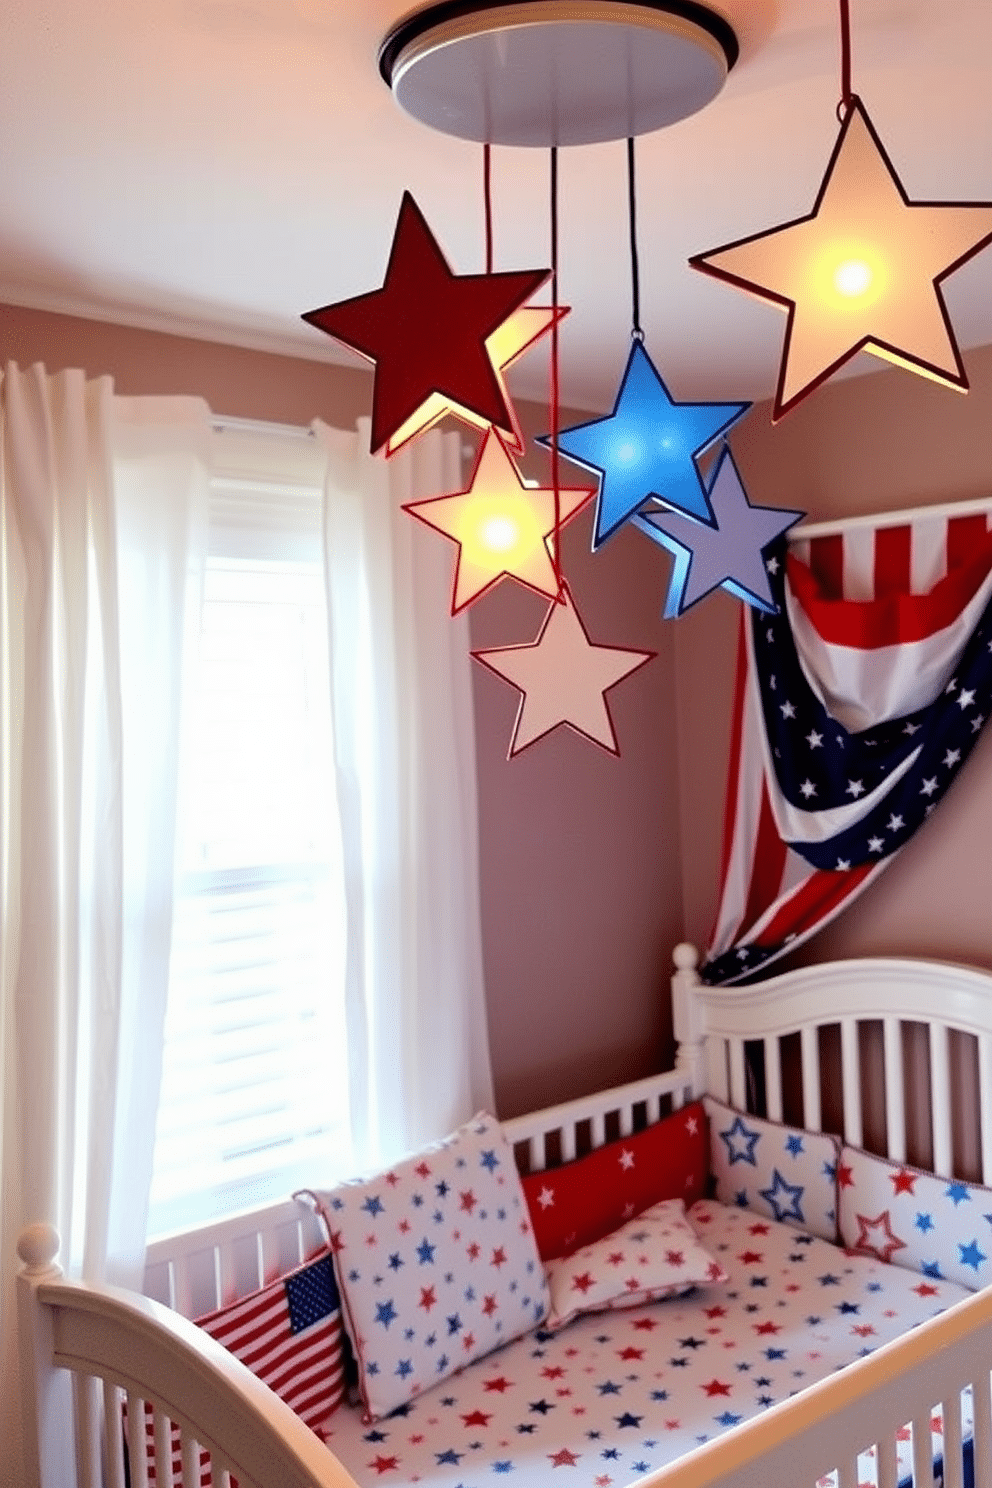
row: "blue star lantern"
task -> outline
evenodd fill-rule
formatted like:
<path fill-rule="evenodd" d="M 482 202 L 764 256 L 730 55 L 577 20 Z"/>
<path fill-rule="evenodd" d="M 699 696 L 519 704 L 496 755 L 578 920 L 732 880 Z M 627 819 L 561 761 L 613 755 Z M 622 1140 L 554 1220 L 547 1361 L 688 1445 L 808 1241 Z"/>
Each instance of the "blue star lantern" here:
<path fill-rule="evenodd" d="M 674 403 L 640 340 L 634 340 L 612 415 L 563 430 L 557 440 L 560 452 L 600 477 L 593 547 L 598 547 L 653 495 L 661 498 L 670 506 L 708 523 L 713 521 L 704 483 L 695 459 L 745 414 L 750 403 Z M 543 436 L 536 442 L 549 447 L 551 436 Z"/>
<path fill-rule="evenodd" d="M 804 516 L 804 512 L 751 505 L 728 446 L 724 445 L 712 475 L 708 495 L 715 525 L 700 521 L 680 510 L 665 510 L 657 501 L 633 517 L 634 525 L 673 554 L 674 562 L 664 614 L 666 619 L 675 617 L 721 586 L 738 598 L 767 613 L 777 613 L 762 553 L 765 547 Z"/>

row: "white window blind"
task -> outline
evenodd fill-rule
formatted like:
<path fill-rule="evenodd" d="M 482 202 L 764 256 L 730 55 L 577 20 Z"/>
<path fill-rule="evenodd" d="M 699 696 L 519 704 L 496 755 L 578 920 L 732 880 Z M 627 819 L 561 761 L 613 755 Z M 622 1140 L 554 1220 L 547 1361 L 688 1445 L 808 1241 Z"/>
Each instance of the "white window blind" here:
<path fill-rule="evenodd" d="M 184 668 L 175 908 L 162 1081 L 148 1232 L 156 1234 L 286 1194 L 292 1187 L 346 1173 L 350 1143 L 343 995 L 344 916 L 327 660 L 327 621 L 321 553 L 321 491 L 301 445 L 234 440 L 247 468 L 219 474 L 213 482 L 198 645 Z"/>

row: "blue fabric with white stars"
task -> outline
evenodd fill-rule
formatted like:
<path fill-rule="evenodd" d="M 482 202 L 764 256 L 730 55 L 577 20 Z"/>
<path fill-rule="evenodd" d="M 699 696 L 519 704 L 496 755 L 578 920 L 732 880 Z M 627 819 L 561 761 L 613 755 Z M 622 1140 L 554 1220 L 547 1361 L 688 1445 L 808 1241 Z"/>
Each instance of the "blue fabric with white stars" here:
<path fill-rule="evenodd" d="M 490 1488 L 495 1477 L 512 1479 L 515 1488 L 542 1488 L 559 1479 L 576 1488 L 619 1488 L 763 1411 L 938 1313 L 968 1293 L 954 1283 L 917 1276 L 871 1257 L 851 1256 L 822 1239 L 714 1200 L 702 1200 L 687 1212 L 701 1243 L 722 1265 L 729 1279 L 682 1297 L 617 1313 L 585 1315 L 553 1334 L 541 1329 L 506 1345 L 371 1427 L 356 1408 L 341 1408 L 332 1419 L 328 1443 L 360 1485 L 399 1488 L 426 1480 L 438 1488 Z M 900 1479 L 911 1472 L 911 1441 L 899 1442 Z M 866 1456 L 859 1463 L 858 1481 L 873 1482 L 873 1465 Z"/>
<path fill-rule="evenodd" d="M 840 1142 L 832 1135 L 812 1133 L 738 1111 L 708 1095 L 704 1099 L 710 1130 L 710 1165 L 714 1196 L 724 1203 L 737 1205 L 781 1222 L 792 1223 L 832 1242 L 837 1239 L 836 1184 Z"/>
<path fill-rule="evenodd" d="M 500 1344 L 534 1328 L 547 1315 L 549 1293 L 517 1167 L 499 1122 L 482 1112 L 449 1137 L 370 1179 L 314 1194 L 330 1234 L 348 1331 L 358 1363 L 361 1390 L 368 1414 L 375 1418 L 393 1409 Z"/>

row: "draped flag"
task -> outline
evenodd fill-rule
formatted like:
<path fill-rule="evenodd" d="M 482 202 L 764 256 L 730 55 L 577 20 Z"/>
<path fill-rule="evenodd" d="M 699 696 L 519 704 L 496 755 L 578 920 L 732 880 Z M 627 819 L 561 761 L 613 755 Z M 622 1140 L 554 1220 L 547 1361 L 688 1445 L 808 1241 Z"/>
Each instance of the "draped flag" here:
<path fill-rule="evenodd" d="M 897 525 L 853 526 L 838 534 L 783 543 L 768 551 L 769 578 L 778 614 L 748 611 L 742 618 L 725 820 L 720 899 L 713 937 L 701 975 L 716 985 L 746 979 L 814 934 L 867 886 L 931 813 L 967 758 L 992 708 L 992 507 L 989 513 L 920 514 Z"/>

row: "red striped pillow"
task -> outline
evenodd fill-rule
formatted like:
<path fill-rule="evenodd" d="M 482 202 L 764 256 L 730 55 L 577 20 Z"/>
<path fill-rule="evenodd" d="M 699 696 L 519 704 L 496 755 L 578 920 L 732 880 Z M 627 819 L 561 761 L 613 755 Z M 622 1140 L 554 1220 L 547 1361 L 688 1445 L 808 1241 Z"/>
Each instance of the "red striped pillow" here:
<path fill-rule="evenodd" d="M 340 1300 L 329 1248 L 288 1274 L 274 1280 L 261 1289 L 195 1321 L 265 1382 L 320 1437 L 345 1393 L 345 1354 L 342 1334 Z M 146 1435 L 149 1484 L 156 1483 L 154 1431 L 151 1409 L 146 1406 Z M 181 1488 L 182 1478 L 179 1433 L 174 1427 L 172 1433 L 174 1483 Z M 210 1488 L 210 1473 L 203 1467 L 202 1488 Z"/>

